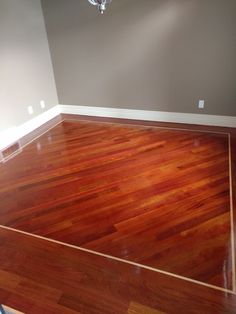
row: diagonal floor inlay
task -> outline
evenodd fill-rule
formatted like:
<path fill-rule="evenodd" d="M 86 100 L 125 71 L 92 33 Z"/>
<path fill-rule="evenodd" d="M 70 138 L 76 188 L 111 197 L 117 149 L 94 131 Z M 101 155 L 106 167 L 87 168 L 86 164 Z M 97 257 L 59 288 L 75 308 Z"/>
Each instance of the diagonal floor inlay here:
<path fill-rule="evenodd" d="M 0 224 L 12 228 L 88 249 L 141 264 L 222 288 L 232 290 L 232 260 L 229 152 L 229 140 L 226 134 L 115 124 L 82 121 L 78 122 L 64 121 L 24 148 L 22 152 L 4 164 L 0 164 Z"/>

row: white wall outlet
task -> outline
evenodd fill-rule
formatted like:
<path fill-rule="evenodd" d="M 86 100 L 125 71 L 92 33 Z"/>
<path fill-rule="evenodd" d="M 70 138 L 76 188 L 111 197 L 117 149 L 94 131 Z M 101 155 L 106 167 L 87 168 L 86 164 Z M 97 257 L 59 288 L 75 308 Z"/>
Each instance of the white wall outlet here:
<path fill-rule="evenodd" d="M 46 106 L 45 101 L 43 100 L 41 100 L 40 102 L 40 106 L 43 110 Z"/>
<path fill-rule="evenodd" d="M 35 112 L 34 111 L 32 106 L 28 106 L 27 108 L 29 115 L 31 115 Z"/>
<path fill-rule="evenodd" d="M 198 107 L 200 109 L 204 109 L 205 103 L 205 101 L 203 100 L 199 100 Z"/>

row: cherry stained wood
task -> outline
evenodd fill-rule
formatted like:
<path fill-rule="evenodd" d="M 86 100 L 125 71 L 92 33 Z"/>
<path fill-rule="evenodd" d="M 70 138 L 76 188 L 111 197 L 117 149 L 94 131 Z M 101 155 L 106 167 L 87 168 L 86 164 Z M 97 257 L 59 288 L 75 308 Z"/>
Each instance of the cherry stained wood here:
<path fill-rule="evenodd" d="M 228 145 L 228 135 L 194 131 L 162 129 L 148 127 L 90 122 L 72 122 L 66 121 L 57 126 L 26 147 L 21 154 L 1 166 L 0 187 L 0 224 L 104 253 L 201 281 L 228 289 L 232 289 L 232 258 L 230 228 L 229 154 Z"/>
<path fill-rule="evenodd" d="M 28 314 L 54 314 L 58 313 L 69 314 L 81 313 L 86 314 L 158 314 L 174 314 L 178 313 L 191 314 L 201 313 L 208 314 L 231 314 L 236 313 L 236 295 L 227 293 L 148 270 L 84 252 L 61 245 L 42 240 L 0 228 L 0 301 L 6 305 Z"/>

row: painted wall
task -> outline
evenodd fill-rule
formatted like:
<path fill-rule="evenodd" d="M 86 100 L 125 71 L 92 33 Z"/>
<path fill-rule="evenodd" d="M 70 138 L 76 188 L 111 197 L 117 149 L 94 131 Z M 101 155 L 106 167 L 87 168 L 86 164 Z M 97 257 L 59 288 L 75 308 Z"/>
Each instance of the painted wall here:
<path fill-rule="evenodd" d="M 100 16 L 94 7 L 85 0 L 42 0 L 43 7 L 51 51 L 60 103 L 64 104 L 129 108 L 178 112 L 203 113 L 236 116 L 236 0 L 113 0 L 104 16 Z M 197 105 L 198 99 L 206 99 L 206 110 L 199 111 Z"/>
<path fill-rule="evenodd" d="M 0 0 L 0 131 L 19 125 L 23 123 L 42 112 L 39 101 L 44 100 L 46 104 L 46 110 L 58 103 L 58 101 L 53 72 L 46 32 L 40 0 Z M 27 111 L 27 105 L 33 105 L 35 110 L 34 114 L 30 117 Z"/>

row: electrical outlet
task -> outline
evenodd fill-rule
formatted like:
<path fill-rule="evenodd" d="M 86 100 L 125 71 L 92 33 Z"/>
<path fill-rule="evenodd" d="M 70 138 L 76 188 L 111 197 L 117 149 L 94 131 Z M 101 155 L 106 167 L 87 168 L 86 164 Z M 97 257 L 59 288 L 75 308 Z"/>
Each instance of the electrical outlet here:
<path fill-rule="evenodd" d="M 32 106 L 28 106 L 27 108 L 29 115 L 31 115 L 35 112 L 34 111 Z"/>
<path fill-rule="evenodd" d="M 43 100 L 41 100 L 40 103 L 41 108 L 44 109 L 46 106 L 45 101 Z"/>
<path fill-rule="evenodd" d="M 205 101 L 203 100 L 199 100 L 198 107 L 200 109 L 204 109 L 205 103 Z"/>

